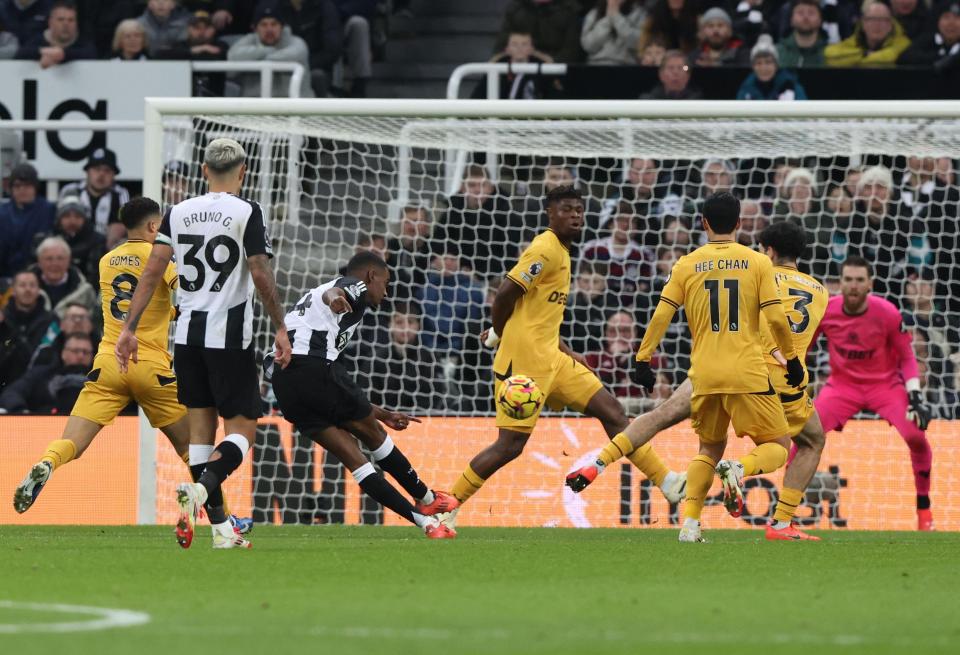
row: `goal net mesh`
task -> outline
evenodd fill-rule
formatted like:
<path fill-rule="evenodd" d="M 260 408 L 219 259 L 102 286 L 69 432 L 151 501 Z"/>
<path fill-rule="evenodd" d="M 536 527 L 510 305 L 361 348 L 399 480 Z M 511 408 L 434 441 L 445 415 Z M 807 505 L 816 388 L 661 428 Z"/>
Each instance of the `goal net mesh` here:
<path fill-rule="evenodd" d="M 838 293 L 839 264 L 850 254 L 862 254 L 875 265 L 875 291 L 899 305 L 913 336 L 928 399 L 939 419 L 953 419 L 956 412 L 960 271 L 955 263 L 960 205 L 955 159 L 960 122 L 934 119 L 503 119 L 231 114 L 163 117 L 164 206 L 205 191 L 200 166 L 204 144 L 222 135 L 238 139 L 248 151 L 248 170 L 243 193 L 263 206 L 276 257 L 274 263 L 281 294 L 288 309 L 307 290 L 336 275 L 353 253 L 369 248 L 383 254 L 393 271 L 389 299 L 367 318 L 342 358 L 374 403 L 430 418 L 395 437 L 432 487 L 448 489 L 475 452 L 492 440 L 492 353 L 481 345 L 477 335 L 489 323 L 492 296 L 526 244 L 547 226 L 541 197 L 550 187 L 573 183 L 585 194 L 586 228 L 571 254 L 574 269 L 562 336 L 575 351 L 585 354 L 605 385 L 633 416 L 663 400 L 686 377 L 691 339 L 682 319 L 673 324 L 654 362 L 659 382 L 650 396 L 630 384 L 628 374 L 633 356 L 674 260 L 706 241 L 697 213 L 708 193 L 728 189 L 742 199 L 741 243 L 756 247 L 759 232 L 773 221 L 792 220 L 806 228 L 811 244 L 801 266 Z M 523 457 L 498 474 L 461 513 L 460 522 L 488 525 L 614 525 L 649 524 L 669 525 L 676 517 L 656 491 L 628 466 L 579 498 L 561 493 L 562 474 L 605 442 L 598 423 L 549 412 Z M 233 482 L 234 506 L 252 510 L 257 521 L 396 523 L 360 493 L 337 461 L 292 432 L 284 421 L 271 417 L 260 431 L 251 469 Z M 808 513 L 828 525 L 830 507 L 865 490 L 845 491 L 859 440 L 872 442 L 884 456 L 871 484 L 902 487 L 883 527 L 910 527 L 913 500 L 908 450 L 889 425 L 867 420 L 832 440 L 808 501 Z M 691 431 L 683 426 L 653 442 L 674 469 L 684 470 L 696 447 Z M 162 451 L 157 487 L 162 495 L 183 472 L 178 463 Z M 824 348 L 814 348 L 808 356 L 814 394 L 829 372 Z M 259 352 L 269 349 L 273 330 L 260 315 L 255 328 Z M 269 386 L 263 386 L 267 415 L 276 415 Z M 753 513 L 765 516 L 768 509 L 761 498 Z"/>

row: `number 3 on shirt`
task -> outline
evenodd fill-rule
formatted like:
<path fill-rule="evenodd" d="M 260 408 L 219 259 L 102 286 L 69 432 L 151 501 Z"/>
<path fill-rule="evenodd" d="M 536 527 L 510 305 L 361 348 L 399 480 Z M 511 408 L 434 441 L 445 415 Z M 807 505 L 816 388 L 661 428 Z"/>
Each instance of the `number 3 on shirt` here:
<path fill-rule="evenodd" d="M 240 253 L 239 245 L 233 239 L 226 235 L 217 235 L 208 241 L 204 250 L 205 267 L 203 261 L 196 256 L 204 245 L 204 239 L 203 235 L 178 234 L 178 244 L 189 246 L 183 257 L 182 266 L 192 266 L 197 272 L 195 279 L 189 280 L 183 274 L 179 275 L 179 281 L 181 288 L 191 292 L 199 291 L 204 286 L 206 267 L 219 274 L 211 286 L 209 291 L 216 292 L 220 291 L 239 261 Z M 215 252 L 220 245 L 227 248 L 227 258 L 219 262 L 215 257 Z"/>
<path fill-rule="evenodd" d="M 737 332 L 739 328 L 739 281 L 735 279 L 725 279 L 722 287 L 728 291 L 728 320 L 727 327 L 730 332 Z M 713 332 L 720 332 L 720 280 L 704 280 L 704 287 L 709 292 L 711 328 Z"/>

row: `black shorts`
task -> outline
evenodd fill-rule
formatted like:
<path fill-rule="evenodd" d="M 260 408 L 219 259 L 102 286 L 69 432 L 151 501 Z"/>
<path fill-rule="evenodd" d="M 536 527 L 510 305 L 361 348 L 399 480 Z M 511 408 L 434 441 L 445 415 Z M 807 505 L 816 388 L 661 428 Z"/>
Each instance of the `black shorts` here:
<path fill-rule="evenodd" d="M 309 429 L 323 429 L 333 426 L 338 426 L 347 421 L 362 420 L 372 413 L 372 406 L 366 395 L 353 380 L 341 364 L 310 356 L 294 356 L 286 369 L 274 368 L 272 381 L 274 392 L 280 408 L 286 419 L 302 432 Z"/>
<path fill-rule="evenodd" d="M 258 372 L 253 345 L 244 350 L 230 349 L 216 349 L 176 344 L 174 350 L 174 369 L 177 377 L 179 402 L 189 408 L 204 408 L 215 407 L 222 418 L 231 418 L 241 415 L 252 420 L 262 417 L 262 403 L 260 394 Z"/>

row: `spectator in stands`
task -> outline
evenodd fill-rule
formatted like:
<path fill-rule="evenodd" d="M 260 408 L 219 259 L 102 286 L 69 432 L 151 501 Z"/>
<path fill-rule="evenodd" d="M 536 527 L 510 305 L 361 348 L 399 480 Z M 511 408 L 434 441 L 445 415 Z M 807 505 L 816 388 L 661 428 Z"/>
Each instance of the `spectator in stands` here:
<path fill-rule="evenodd" d="M 741 222 L 740 227 L 737 232 L 737 242 L 751 248 L 757 248 L 759 244 L 759 234 L 766 228 L 768 224 L 767 218 L 764 216 L 761 205 L 758 201 L 750 199 L 745 199 L 741 201 Z"/>
<path fill-rule="evenodd" d="M 41 36 L 48 26 L 48 17 L 54 4 L 52 0 L 0 0 L 0 23 L 15 36 L 18 44 L 25 44 Z"/>
<path fill-rule="evenodd" d="M 585 262 L 604 263 L 608 270 L 608 289 L 620 295 L 623 306 L 633 306 L 638 294 L 646 294 L 650 289 L 648 281 L 653 270 L 654 254 L 652 250 L 641 245 L 637 240 L 636 227 L 636 216 L 632 205 L 622 200 L 617 213 L 609 223 L 609 235 L 587 243 L 583 246 L 581 258 Z"/>
<path fill-rule="evenodd" d="M 96 304 L 97 293 L 78 268 L 71 266 L 71 253 L 69 245 L 60 236 L 51 236 L 43 240 L 37 248 L 37 264 L 31 268 L 39 275 L 41 288 L 49 299 L 52 310 L 61 318 L 70 302 L 79 302 L 93 311 Z"/>
<path fill-rule="evenodd" d="M 495 52 L 505 50 L 510 33 L 527 33 L 532 35 L 534 47 L 550 56 L 556 61 L 564 63 L 575 63 L 581 61 L 580 36 L 580 16 L 578 7 L 574 0 L 512 0 L 505 10 L 504 19 L 495 46 Z"/>
<path fill-rule="evenodd" d="M 914 37 L 911 45 L 897 60 L 897 64 L 916 66 L 931 66 L 940 71 L 955 70 L 960 64 L 960 0 L 951 0 L 937 8 L 938 15 L 934 29 L 927 33 Z"/>
<path fill-rule="evenodd" d="M 679 258 L 687 254 L 687 248 L 676 246 L 661 246 L 657 251 L 657 257 L 654 276 L 652 280 L 652 291 L 657 294 L 662 290 L 671 273 L 673 266 Z"/>
<path fill-rule="evenodd" d="M 306 43 L 299 37 L 294 35 L 286 24 L 279 0 L 260 0 L 254 12 L 254 32 L 241 37 L 228 50 L 227 57 L 229 61 L 279 61 L 300 63 L 303 67 L 304 73 L 300 90 L 301 97 L 313 97 L 309 72 L 310 68 L 309 53 Z M 260 97 L 260 75 L 256 73 L 240 73 L 235 76 L 241 85 L 241 95 L 245 97 Z M 288 97 L 289 81 L 292 73 L 274 73 L 272 95 L 276 97 Z"/>
<path fill-rule="evenodd" d="M 637 53 L 636 46 L 641 30 L 646 19 L 646 12 L 642 4 L 636 0 L 597 0 L 596 6 L 586 15 L 581 33 L 581 44 L 587 55 L 587 63 L 598 65 L 631 65 L 637 63 Z"/>
<path fill-rule="evenodd" d="M 713 7 L 704 13 L 699 22 L 699 37 L 698 50 L 690 57 L 697 66 L 737 66 L 746 65 L 749 53 L 742 40 L 734 36 L 731 17 L 726 11 L 719 7 Z"/>
<path fill-rule="evenodd" d="M 93 343 L 88 335 L 69 335 L 62 352 L 61 359 L 53 365 L 33 367 L 18 380 L 4 388 L 0 396 L 0 413 L 24 413 L 69 414 L 85 382 L 93 360 L 94 350 Z"/>
<path fill-rule="evenodd" d="M 944 367 L 949 357 L 960 343 L 960 324 L 955 313 L 946 311 L 946 307 L 942 300 L 936 297 L 936 288 L 933 280 L 916 277 L 906 282 L 904 292 L 904 326 L 921 334 L 929 350 L 930 361 L 934 363 L 934 371 L 938 376 L 945 373 Z"/>
<path fill-rule="evenodd" d="M 889 7 L 881 2 L 876 1 L 868 3 L 863 11 L 863 16 L 850 37 L 838 43 L 828 45 L 824 52 L 826 65 L 836 67 L 850 67 L 893 66 L 899 57 L 910 45 L 910 39 L 905 34 L 902 28 L 893 18 Z"/>
<path fill-rule="evenodd" d="M 730 3 L 733 10 L 733 31 L 742 38 L 746 49 L 751 49 L 761 34 L 775 34 L 781 8 L 781 2 L 764 2 L 764 0 L 743 0 L 738 3 Z"/>
<path fill-rule="evenodd" d="M 639 54 L 640 65 L 654 67 L 659 67 L 667 50 L 662 43 L 654 41 L 646 45 Z"/>
<path fill-rule="evenodd" d="M 511 72 L 500 75 L 500 99 L 539 99 L 547 95 L 550 89 L 546 78 L 542 75 Z M 553 62 L 552 57 L 533 48 L 532 34 L 516 32 L 510 34 L 504 51 L 493 56 L 490 61 L 494 63 L 501 62 L 508 62 L 513 64 L 526 63 L 544 64 Z M 486 79 L 476 85 L 471 97 L 478 99 L 487 99 Z"/>
<path fill-rule="evenodd" d="M 168 50 L 165 57 L 170 59 L 200 61 L 221 61 L 226 60 L 229 47 L 226 43 L 217 37 L 217 32 L 210 14 L 206 11 L 196 11 L 189 17 L 186 29 L 186 40 Z M 193 95 L 197 97 L 219 97 L 224 95 L 226 78 L 224 73 L 206 72 L 194 72 L 192 76 Z"/>
<path fill-rule="evenodd" d="M 16 35 L 12 32 L 7 32 L 5 26 L 2 20 L 2 16 L 0 16 L 0 60 L 13 59 L 19 48 L 19 41 Z"/>
<path fill-rule="evenodd" d="M 27 369 L 34 353 L 42 344 L 53 339 L 58 327 L 57 317 L 49 310 L 49 301 L 41 292 L 37 275 L 33 271 L 23 270 L 16 274 L 13 279 L 11 299 L 0 313 L 0 388 L 18 379 Z"/>
<path fill-rule="evenodd" d="M 114 61 L 142 61 L 148 59 L 146 52 L 148 48 L 148 43 L 146 31 L 142 23 L 134 19 L 127 19 L 120 22 L 117 26 L 114 37 L 112 47 Z"/>
<path fill-rule="evenodd" d="M 632 384 L 629 373 L 633 370 L 636 352 L 639 342 L 637 326 L 631 314 L 625 311 L 617 311 L 608 318 L 604 326 L 603 350 L 599 351 L 587 352 L 586 359 L 589 367 L 594 370 L 606 387 L 612 391 L 617 398 L 624 399 L 642 395 L 639 385 Z"/>
<path fill-rule="evenodd" d="M 690 68 L 685 54 L 678 50 L 671 50 L 664 54 L 659 68 L 658 75 L 660 82 L 653 90 L 640 96 L 643 99 L 669 99 L 674 100 L 689 99 L 701 99 L 701 94 L 699 90 L 689 85 L 690 79 Z"/>
<path fill-rule="evenodd" d="M 692 52 L 698 47 L 698 3 L 694 0 L 656 0 L 644 24 L 637 46 L 638 52 L 642 53 L 650 43 L 660 43 L 668 50 L 678 50 L 685 55 Z"/>
<path fill-rule="evenodd" d="M 371 26 L 377 9 L 377 0 L 334 0 L 343 26 L 344 42 L 344 51 L 348 70 L 352 79 L 349 95 L 353 97 L 366 97 L 367 85 L 372 74 Z"/>
<path fill-rule="evenodd" d="M 736 166 L 731 160 L 717 158 L 711 158 L 704 161 L 700 168 L 699 185 L 697 191 L 698 207 L 711 194 L 722 192 L 729 192 L 734 193 L 733 187 L 736 176 Z"/>
<path fill-rule="evenodd" d="M 31 164 L 23 163 L 14 167 L 10 176 L 11 201 L 0 204 L 0 278 L 9 278 L 32 262 L 34 245 L 37 235 L 52 232 L 56 210 L 55 206 L 39 194 L 39 178 L 36 170 Z"/>
<path fill-rule="evenodd" d="M 737 93 L 737 100 L 778 100 L 787 101 L 808 99 L 805 90 L 793 73 L 779 67 L 778 52 L 769 35 L 761 35 L 750 53 L 753 72 L 745 79 Z"/>
<path fill-rule="evenodd" d="M 51 365 L 59 361 L 68 335 L 82 334 L 90 337 L 96 350 L 102 336 L 95 330 L 91 310 L 79 302 L 71 302 L 66 305 L 63 316 L 55 330 L 51 329 L 48 333 L 48 337 L 36 349 L 30 362 L 30 367 Z M 49 342 L 49 336 L 55 333 L 55 337 Z"/>
<path fill-rule="evenodd" d="M 692 242 L 691 222 L 688 218 L 681 216 L 670 216 L 665 219 L 665 223 L 660 236 L 660 244 L 664 246 L 685 248 L 689 248 Z"/>
<path fill-rule="evenodd" d="M 107 249 L 111 249 L 125 237 L 126 231 L 119 219 L 118 214 L 120 207 L 131 199 L 129 192 L 125 187 L 116 183 L 116 176 L 120 173 L 115 152 L 106 148 L 98 148 L 93 151 L 84 167 L 86 179 L 65 185 L 60 192 L 60 199 L 70 196 L 78 196 L 80 200 L 88 209 L 89 215 L 92 219 L 95 230 L 106 237 Z"/>
<path fill-rule="evenodd" d="M 72 264 L 80 270 L 95 289 L 99 288 L 99 260 L 106 251 L 104 236 L 95 231 L 89 217 L 87 208 L 77 196 L 66 196 L 58 202 L 54 234 L 62 237 L 70 247 Z"/>
<path fill-rule="evenodd" d="M 606 313 L 612 308 L 618 307 L 619 303 L 615 295 L 609 292 L 607 285 L 608 267 L 600 262 L 581 261 L 577 269 L 577 273 L 570 297 L 566 300 L 570 318 L 561 324 L 561 335 L 574 352 L 585 353 L 597 351 L 602 348 L 602 329 Z"/>
<path fill-rule="evenodd" d="M 421 334 L 421 342 L 424 347 L 434 350 L 438 359 L 445 357 L 456 358 L 464 349 L 465 338 L 469 335 L 479 334 L 479 330 L 473 329 L 483 317 L 484 289 L 473 280 L 469 273 L 461 265 L 459 257 L 455 254 L 456 244 L 448 244 L 447 253 L 433 255 L 424 286 L 418 289 L 415 295 L 423 311 L 423 330 Z"/>
<path fill-rule="evenodd" d="M 76 60 L 96 59 L 96 52 L 94 47 L 80 37 L 77 19 L 77 8 L 73 0 L 56 0 L 52 5 L 48 18 L 47 29 L 27 42 L 22 42 L 16 54 L 16 59 L 37 60 L 42 68 L 46 68 Z"/>
<path fill-rule="evenodd" d="M 450 205 L 443 223 L 435 229 L 434 240 L 443 248 L 456 243 L 463 267 L 480 276 L 486 276 L 492 273 L 498 274 L 507 268 L 507 262 L 516 255 L 516 246 L 524 239 L 523 219 L 512 212 L 509 201 L 489 178 L 483 166 L 473 164 L 468 166 L 459 192 L 450 198 Z"/>
<path fill-rule="evenodd" d="M 657 235 L 661 226 L 662 202 L 669 185 L 669 173 L 662 171 L 659 161 L 645 158 L 632 158 L 624 175 L 625 179 L 619 188 L 619 192 L 605 201 L 600 221 L 601 225 L 606 225 L 610 219 L 618 210 L 621 203 L 626 202 L 632 205 L 633 213 L 639 217 L 642 223 L 639 237 L 642 244 L 655 247 L 659 241 Z"/>
<path fill-rule="evenodd" d="M 287 12 L 290 17 L 290 25 L 294 34 L 303 39 L 308 48 L 309 54 L 311 82 L 314 93 L 318 98 L 328 96 L 334 64 L 343 56 L 344 30 L 337 7 L 332 0 L 288 0 Z"/>
<path fill-rule="evenodd" d="M 169 205 L 178 204 L 190 196 L 190 165 L 186 162 L 178 160 L 174 160 L 167 163 L 164 169 L 162 181 L 162 205 Z"/>
<path fill-rule="evenodd" d="M 922 0 L 889 0 L 889 4 L 893 18 L 902 28 L 907 37 L 912 41 L 928 31 L 931 23 L 931 17 L 927 5 Z"/>
<path fill-rule="evenodd" d="M 142 15 L 137 19 L 145 29 L 147 35 L 148 53 L 151 58 L 169 58 L 172 53 L 182 49 L 187 38 L 187 25 L 191 14 L 175 0 L 148 0 L 146 9 Z"/>
<path fill-rule="evenodd" d="M 824 50 L 828 42 L 826 33 L 822 30 L 823 16 L 819 0 L 794 0 L 791 11 L 790 24 L 792 31 L 777 44 L 780 67 L 789 68 L 820 67 L 825 64 Z"/>
<path fill-rule="evenodd" d="M 358 383 L 370 392 L 370 401 L 376 405 L 401 411 L 414 412 L 438 408 L 438 383 L 442 376 L 433 350 L 421 345 L 421 327 L 418 311 L 408 305 L 398 305 L 391 314 L 389 325 L 390 344 L 375 346 L 360 356 Z"/>
<path fill-rule="evenodd" d="M 399 235 L 391 238 L 387 245 L 387 262 L 394 274 L 396 280 L 391 286 L 391 296 L 399 300 L 406 300 L 412 297 L 415 290 L 424 284 L 430 261 L 430 241 L 432 230 L 432 214 L 428 207 L 420 205 L 407 205 L 402 211 Z"/>

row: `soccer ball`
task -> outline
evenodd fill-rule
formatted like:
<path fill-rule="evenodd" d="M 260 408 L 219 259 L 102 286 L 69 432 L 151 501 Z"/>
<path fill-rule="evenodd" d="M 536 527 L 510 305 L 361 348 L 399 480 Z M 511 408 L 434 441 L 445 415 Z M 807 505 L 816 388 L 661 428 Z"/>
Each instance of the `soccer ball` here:
<path fill-rule="evenodd" d="M 524 375 L 513 375 L 504 381 L 497 396 L 497 403 L 506 415 L 514 419 L 522 420 L 530 417 L 538 411 L 544 400 L 542 391 L 533 379 Z"/>

